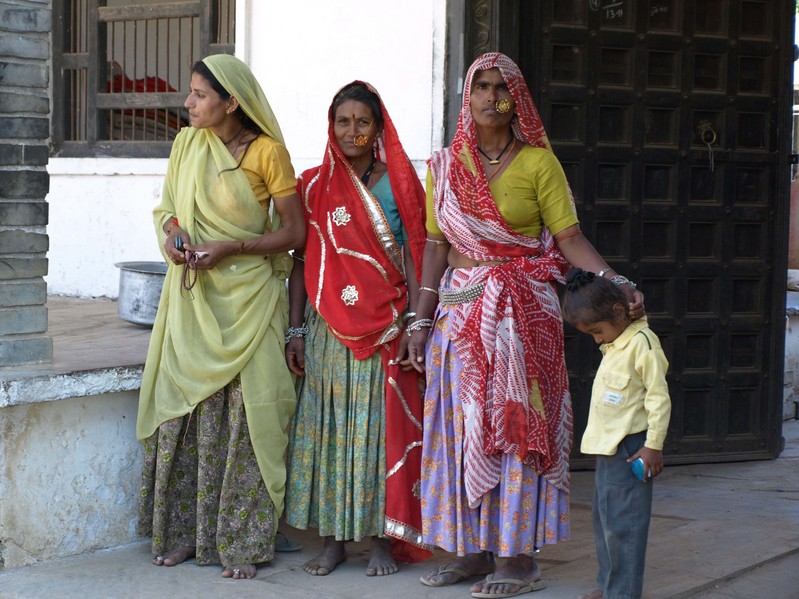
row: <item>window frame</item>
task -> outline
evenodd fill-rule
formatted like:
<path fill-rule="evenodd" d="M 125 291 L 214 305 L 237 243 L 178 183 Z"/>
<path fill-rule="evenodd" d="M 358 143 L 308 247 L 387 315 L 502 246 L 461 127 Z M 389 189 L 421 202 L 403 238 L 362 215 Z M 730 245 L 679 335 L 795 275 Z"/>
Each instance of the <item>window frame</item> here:
<path fill-rule="evenodd" d="M 133 141 L 125 140 L 115 141 L 99 139 L 101 112 L 110 109 L 157 109 L 182 107 L 188 92 L 189 80 L 180 82 L 181 89 L 174 92 L 111 93 L 101 90 L 101 82 L 107 79 L 107 53 L 105 49 L 105 24 L 113 21 L 175 17 L 199 17 L 199 56 L 191 58 L 192 62 L 208 55 L 221 53 L 234 54 L 235 44 L 211 42 L 219 33 L 218 27 L 220 7 L 220 0 L 185 0 L 152 4 L 107 7 L 106 0 L 87 0 L 86 23 L 87 52 L 77 53 L 65 52 L 69 0 L 54 3 L 52 72 L 51 155 L 61 157 L 90 157 L 161 158 L 168 157 L 172 144 L 171 140 L 155 141 L 149 140 Z M 87 120 L 86 140 L 76 141 L 65 139 L 67 124 L 66 72 L 70 69 L 85 69 L 87 77 L 86 114 L 92 116 Z M 235 6 L 232 1 L 228 6 L 232 32 L 235 28 Z"/>

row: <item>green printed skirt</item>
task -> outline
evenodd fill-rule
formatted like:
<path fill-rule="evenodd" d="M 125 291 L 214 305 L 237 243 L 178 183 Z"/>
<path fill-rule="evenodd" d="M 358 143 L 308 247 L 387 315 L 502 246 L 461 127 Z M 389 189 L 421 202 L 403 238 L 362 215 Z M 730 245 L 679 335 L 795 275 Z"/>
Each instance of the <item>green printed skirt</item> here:
<path fill-rule="evenodd" d="M 192 414 L 163 423 L 153 435 L 144 441 L 145 458 L 139 509 L 138 534 L 152 537 L 152 550 L 154 557 L 181 546 L 196 546 L 196 564 L 220 564 L 226 566 L 267 562 L 273 559 L 276 528 L 274 505 L 263 482 L 249 436 L 240 380 L 237 376 L 234 381 L 198 405 Z"/>
<path fill-rule="evenodd" d="M 379 353 L 365 360 L 359 360 L 331 333 L 322 317 L 312 310 L 308 319 L 309 333 L 306 339 L 305 360 L 305 377 L 298 380 L 298 404 L 290 433 L 287 465 L 288 471 L 285 518 L 287 524 L 300 529 L 317 528 L 321 536 L 333 536 L 337 540 L 359 540 L 372 536 L 383 536 L 385 515 L 384 369 Z"/>

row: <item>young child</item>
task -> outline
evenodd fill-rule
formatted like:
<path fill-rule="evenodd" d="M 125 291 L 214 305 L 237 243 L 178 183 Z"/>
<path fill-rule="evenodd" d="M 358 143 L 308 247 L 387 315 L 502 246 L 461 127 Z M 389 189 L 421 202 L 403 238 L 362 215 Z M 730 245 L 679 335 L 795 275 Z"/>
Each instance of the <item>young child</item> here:
<path fill-rule="evenodd" d="M 671 405 L 665 376 L 668 364 L 658 338 L 649 328 L 645 317 L 632 322 L 628 314 L 626 298 L 622 291 L 609 280 L 577 268 L 569 273 L 562 308 L 564 318 L 581 332 L 592 335 L 604 356 L 594 379 L 588 422 L 581 443 L 581 453 L 596 455 L 595 488 L 592 507 L 595 542 L 599 567 L 597 579 L 599 588 L 579 599 L 637 599 L 642 594 L 645 557 L 652 502 L 653 480 L 663 469 L 662 451 L 670 417 Z M 631 464 L 640 457 L 643 461 L 643 482 L 632 473 Z"/>

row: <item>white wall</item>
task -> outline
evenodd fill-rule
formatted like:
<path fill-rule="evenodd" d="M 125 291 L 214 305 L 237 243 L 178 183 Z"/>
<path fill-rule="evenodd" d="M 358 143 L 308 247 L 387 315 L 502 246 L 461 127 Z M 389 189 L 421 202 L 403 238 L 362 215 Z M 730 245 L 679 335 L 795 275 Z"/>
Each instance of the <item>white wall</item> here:
<path fill-rule="evenodd" d="M 50 294 L 84 297 L 118 297 L 119 270 L 114 266 L 116 262 L 162 260 L 152 222 L 152 209 L 160 200 L 163 177 L 166 171 L 166 159 L 59 159 L 50 159 L 48 170 L 51 177 L 48 197 L 49 213 L 48 235 L 50 240 L 48 274 L 45 278 Z"/>
<path fill-rule="evenodd" d="M 237 15 L 237 22 L 245 22 L 245 29 L 237 29 L 237 55 L 250 64 L 261 83 L 280 123 L 289 149 L 299 170 L 319 164 L 327 138 L 327 112 L 335 92 L 344 85 L 356 79 L 367 81 L 378 90 L 397 129 L 406 151 L 412 160 L 422 162 L 428 158 L 432 148 L 440 146 L 443 108 L 443 55 L 445 0 L 404 0 L 400 2 L 385 2 L 296 0 L 291 2 L 245 2 Z"/>
<path fill-rule="evenodd" d="M 320 163 L 327 137 L 327 110 L 337 89 L 355 79 L 367 80 L 380 92 L 407 152 L 421 174 L 432 150 L 442 145 L 444 92 L 443 73 L 446 0 L 414 0 L 370 2 L 359 0 L 267 2 L 260 0 L 238 0 L 237 5 L 237 54 L 252 66 L 278 118 L 297 172 Z M 123 261 L 161 260 L 151 219 L 151 210 L 159 201 L 166 161 L 133 159 L 75 159 L 53 158 L 50 162 L 49 224 L 47 230 L 50 237 L 48 287 L 49 294 L 89 297 L 117 297 L 119 275 L 113 263 Z"/>
<path fill-rule="evenodd" d="M 73 555 L 132 542 L 138 538 L 135 529 L 143 451 L 136 439 L 133 425 L 136 421 L 138 394 L 138 390 L 1 408 L 0 414 L 0 471 L 7 473 L 0 477 L 0 526 L 3 542 L 0 546 L 0 561 L 7 569 L 22 566 L 42 560 Z"/>

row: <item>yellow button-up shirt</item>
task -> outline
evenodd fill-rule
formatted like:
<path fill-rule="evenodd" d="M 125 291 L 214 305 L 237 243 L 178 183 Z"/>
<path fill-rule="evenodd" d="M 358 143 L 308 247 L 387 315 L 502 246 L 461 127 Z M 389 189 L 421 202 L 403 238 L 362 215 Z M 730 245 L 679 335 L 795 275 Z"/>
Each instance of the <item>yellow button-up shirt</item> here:
<path fill-rule="evenodd" d="M 658 338 L 649 328 L 645 317 L 630 324 L 613 342 L 600 345 L 603 357 L 594 381 L 588 421 L 581 445 L 581 450 L 583 454 L 614 455 L 621 440 L 629 434 L 647 431 L 645 446 L 657 450 L 663 449 L 671 412 L 670 398 L 665 377 L 668 364 Z"/>

